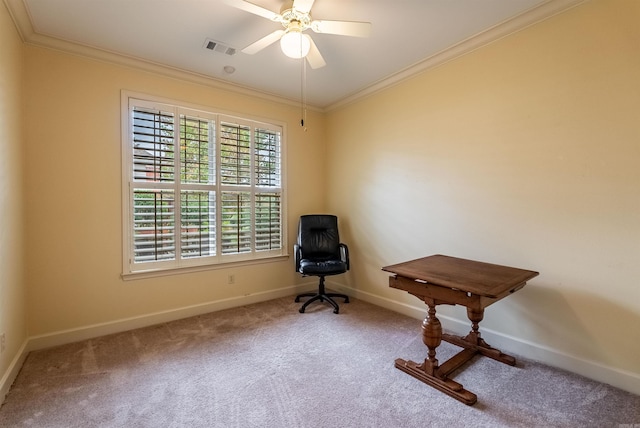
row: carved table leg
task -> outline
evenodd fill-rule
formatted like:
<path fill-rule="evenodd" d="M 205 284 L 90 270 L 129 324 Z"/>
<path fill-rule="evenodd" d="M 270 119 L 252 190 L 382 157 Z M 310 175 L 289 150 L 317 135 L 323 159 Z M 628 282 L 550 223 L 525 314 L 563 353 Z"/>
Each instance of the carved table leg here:
<path fill-rule="evenodd" d="M 434 301 L 426 298 L 425 301 L 429 307 L 428 313 L 422 325 L 423 337 L 423 343 L 428 347 L 428 352 L 427 357 L 421 365 L 417 363 L 399 358 L 395 360 L 395 367 L 430 385 L 435 388 L 469 405 L 474 404 L 477 400 L 476 395 L 464 389 L 462 385 L 447 377 L 450 370 L 442 371 L 436 357 L 436 349 L 440 344 L 443 336 L 440 322 L 436 316 L 436 306 Z"/>
<path fill-rule="evenodd" d="M 471 330 L 467 336 L 461 337 L 447 334 L 443 334 L 442 338 L 448 342 L 464 348 L 474 350 L 483 355 L 512 366 L 516 363 L 515 358 L 500 351 L 492 347 L 482 339 L 479 329 L 479 323 L 483 320 L 484 310 L 482 309 L 467 308 L 467 315 L 472 324 L 471 326 Z"/>
<path fill-rule="evenodd" d="M 423 370 L 430 375 L 436 376 L 439 365 L 436 356 L 436 349 L 441 344 L 442 334 L 442 329 L 440 321 L 436 316 L 436 310 L 435 305 L 430 305 L 429 308 L 428 313 L 422 324 L 423 343 L 428 347 L 428 354 L 422 366 Z"/>

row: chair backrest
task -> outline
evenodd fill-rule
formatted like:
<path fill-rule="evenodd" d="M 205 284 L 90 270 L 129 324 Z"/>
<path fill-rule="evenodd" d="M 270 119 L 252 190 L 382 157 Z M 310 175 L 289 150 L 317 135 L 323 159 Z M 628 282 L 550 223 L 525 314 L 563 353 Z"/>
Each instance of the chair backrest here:
<path fill-rule="evenodd" d="M 302 259 L 323 260 L 340 259 L 340 242 L 338 230 L 338 221 L 336 215 L 313 214 L 315 215 L 304 215 L 300 217 L 298 232 L 298 244 L 302 251 Z"/>

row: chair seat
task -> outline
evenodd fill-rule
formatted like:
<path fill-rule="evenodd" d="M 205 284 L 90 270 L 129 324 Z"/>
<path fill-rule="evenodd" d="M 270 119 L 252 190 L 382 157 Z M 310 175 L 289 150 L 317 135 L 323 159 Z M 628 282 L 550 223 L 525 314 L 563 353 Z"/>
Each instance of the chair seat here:
<path fill-rule="evenodd" d="M 343 273 L 347 271 L 347 264 L 340 260 L 314 261 L 307 259 L 302 259 L 300 262 L 299 272 L 305 275 L 330 275 Z"/>

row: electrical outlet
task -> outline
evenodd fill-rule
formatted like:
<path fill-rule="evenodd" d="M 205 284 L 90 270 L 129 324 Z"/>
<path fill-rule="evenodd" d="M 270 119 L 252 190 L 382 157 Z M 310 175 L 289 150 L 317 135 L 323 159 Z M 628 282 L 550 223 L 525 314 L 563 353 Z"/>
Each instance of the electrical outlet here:
<path fill-rule="evenodd" d="M 228 276 L 228 284 L 234 284 L 235 282 L 235 275 L 232 274 Z"/>
<path fill-rule="evenodd" d="M 0 353 L 3 353 L 5 350 L 6 345 L 5 340 L 5 333 L 1 333 L 3 334 L 0 334 Z"/>

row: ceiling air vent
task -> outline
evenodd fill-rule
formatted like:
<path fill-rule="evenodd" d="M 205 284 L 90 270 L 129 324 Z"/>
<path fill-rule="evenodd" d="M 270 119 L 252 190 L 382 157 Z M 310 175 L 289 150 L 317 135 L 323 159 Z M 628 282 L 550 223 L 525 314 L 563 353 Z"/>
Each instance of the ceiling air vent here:
<path fill-rule="evenodd" d="M 216 52 L 225 54 L 231 56 L 236 54 L 236 49 L 229 46 L 221 42 L 209 39 L 206 39 L 204 47 L 207 49 Z"/>

